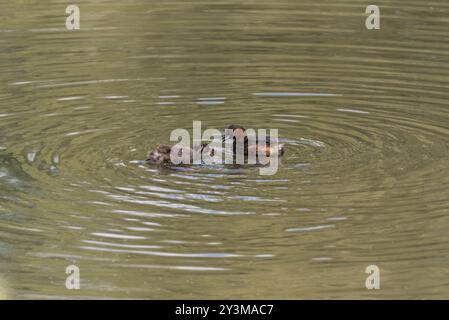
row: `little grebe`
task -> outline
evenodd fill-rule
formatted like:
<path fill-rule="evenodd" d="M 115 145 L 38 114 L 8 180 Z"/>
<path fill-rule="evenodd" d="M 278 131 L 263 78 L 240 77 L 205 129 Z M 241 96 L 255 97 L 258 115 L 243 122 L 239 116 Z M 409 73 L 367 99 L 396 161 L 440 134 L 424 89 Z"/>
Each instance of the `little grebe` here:
<path fill-rule="evenodd" d="M 232 130 L 232 135 L 228 135 L 224 134 L 222 138 L 223 142 L 225 142 L 232 138 L 233 140 L 233 152 L 235 157 L 237 149 L 237 140 L 243 140 L 243 149 L 245 157 L 251 149 L 254 149 L 256 155 L 263 152 L 268 157 L 276 154 L 280 156 L 284 154 L 284 144 L 277 144 L 277 149 L 271 146 L 270 145 L 270 138 L 268 135 L 263 141 L 256 137 L 256 142 L 254 146 L 249 146 L 248 138 L 246 134 L 246 129 L 242 126 L 233 124 L 228 127 L 228 129 Z M 164 144 L 160 144 L 157 148 L 149 152 L 146 162 L 152 164 L 171 164 L 170 155 L 173 149 L 175 147 L 179 155 L 190 157 L 190 163 L 193 158 L 193 150 L 187 147 L 173 146 Z M 206 142 L 201 145 L 201 153 L 207 152 L 210 156 L 214 156 L 214 149 L 210 147 Z"/>

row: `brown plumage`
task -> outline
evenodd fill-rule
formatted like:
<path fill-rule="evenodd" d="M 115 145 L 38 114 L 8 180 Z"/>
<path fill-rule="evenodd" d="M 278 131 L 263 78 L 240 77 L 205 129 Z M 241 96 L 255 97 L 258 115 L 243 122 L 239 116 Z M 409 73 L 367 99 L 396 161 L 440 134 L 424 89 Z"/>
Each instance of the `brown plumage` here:
<path fill-rule="evenodd" d="M 257 156 L 260 152 L 265 154 L 267 157 L 273 154 L 277 154 L 281 156 L 284 154 L 284 144 L 278 144 L 276 149 L 270 145 L 270 137 L 267 135 L 265 141 L 262 141 L 257 137 L 255 146 L 248 146 L 248 139 L 246 135 L 246 129 L 239 125 L 233 124 L 227 128 L 233 130 L 233 137 L 224 137 L 223 140 L 233 138 L 233 151 L 235 155 L 236 153 L 237 143 L 237 139 L 244 139 L 244 154 L 248 156 L 248 151 L 254 148 Z"/>
<path fill-rule="evenodd" d="M 160 144 L 162 145 L 157 146 L 157 148 L 150 152 L 149 153 L 146 162 L 153 164 L 157 164 L 170 163 L 170 160 L 171 146 L 164 144 Z"/>
<path fill-rule="evenodd" d="M 263 144 L 258 139 L 255 146 L 248 146 L 248 138 L 246 137 L 245 128 L 235 124 L 228 127 L 228 129 L 233 129 L 233 137 L 224 135 L 223 137 L 223 141 L 232 138 L 233 140 L 233 153 L 236 154 L 237 144 L 237 139 L 244 139 L 244 154 L 247 155 L 251 148 L 256 148 L 256 156 L 260 152 L 264 153 L 268 157 L 273 154 L 277 154 L 280 156 L 284 154 L 284 144 L 278 144 L 278 149 L 270 146 L 269 136 Z M 178 149 L 178 156 L 182 155 L 190 157 L 190 164 L 193 160 L 193 151 L 189 148 L 176 146 L 172 146 L 164 144 L 159 144 L 157 148 L 149 152 L 146 162 L 152 164 L 160 165 L 161 164 L 171 164 L 170 158 L 170 154 L 175 147 Z M 215 151 L 207 144 L 201 144 L 201 152 L 209 152 L 209 156 L 213 156 Z"/>
<path fill-rule="evenodd" d="M 186 147 L 172 146 L 164 144 L 160 144 L 155 150 L 150 151 L 147 157 L 146 162 L 152 164 L 170 164 L 171 162 L 170 155 L 172 150 L 180 156 L 186 157 L 189 159 L 191 164 L 193 161 L 193 150 Z M 201 144 L 201 153 L 205 152 L 209 152 L 209 155 L 212 156 L 214 155 L 214 150 L 210 148 L 207 144 Z M 173 149 L 176 148 L 176 150 Z"/>

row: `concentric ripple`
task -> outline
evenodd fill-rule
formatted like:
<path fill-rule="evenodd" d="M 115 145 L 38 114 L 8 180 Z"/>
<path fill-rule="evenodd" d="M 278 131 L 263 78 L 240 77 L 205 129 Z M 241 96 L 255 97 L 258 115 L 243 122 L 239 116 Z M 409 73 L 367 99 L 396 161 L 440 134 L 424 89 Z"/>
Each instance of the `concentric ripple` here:
<path fill-rule="evenodd" d="M 364 27 L 365 8 L 354 1 L 335 2 L 253 1 L 243 3 L 163 2 L 134 1 L 133 5 L 109 1 L 83 4 L 81 31 L 67 33 L 63 27 L 65 2 L 57 0 L 50 6 L 12 2 L 0 4 L 0 11 L 6 13 L 0 28 L 0 276 L 12 297 L 31 298 L 77 297 L 100 298 L 373 298 L 364 286 L 366 265 L 375 264 L 381 268 L 383 283 L 379 298 L 441 298 L 447 295 L 449 184 L 449 116 L 447 109 L 449 78 L 447 40 L 449 7 L 445 1 L 432 1 L 432 5 L 410 0 L 407 6 L 386 0 L 378 3 L 386 12 L 381 30 L 370 32 Z M 261 176 L 257 166 L 220 166 L 150 167 L 143 162 L 148 151 L 161 143 L 169 143 L 170 132 L 178 127 L 192 131 L 192 121 L 202 120 L 202 127 L 223 129 L 233 122 L 249 128 L 277 129 L 286 151 L 274 176 Z M 83 291 L 73 292 L 64 288 L 66 266 L 74 264 L 81 268 Z"/>

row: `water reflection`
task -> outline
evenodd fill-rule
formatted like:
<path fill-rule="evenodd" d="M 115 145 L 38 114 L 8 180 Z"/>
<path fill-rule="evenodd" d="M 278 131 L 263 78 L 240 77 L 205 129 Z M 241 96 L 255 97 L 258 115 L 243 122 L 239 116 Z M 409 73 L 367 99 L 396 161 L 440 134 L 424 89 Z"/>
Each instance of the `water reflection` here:
<path fill-rule="evenodd" d="M 432 8 L 412 0 L 405 6 L 389 0 L 381 3 L 394 13 L 374 34 L 364 28 L 364 8 L 353 0 L 344 3 L 301 1 L 230 3 L 134 1 L 133 5 L 111 1 L 83 3 L 81 32 L 66 32 L 62 25 L 66 3 L 55 1 L 51 6 L 13 1 L 0 4 L 5 19 L 1 21 L 0 93 L 0 269 L 7 282 L 8 294 L 19 298 L 108 298 L 373 298 L 364 286 L 366 265 L 379 264 L 385 284 L 376 298 L 441 298 L 447 296 L 447 240 L 449 130 L 447 108 L 448 54 L 446 46 L 448 5 L 443 1 L 433 2 Z M 254 167 L 201 166 L 166 169 L 148 167 L 143 160 L 149 148 L 169 141 L 169 133 L 176 128 L 190 128 L 193 120 L 202 120 L 206 128 L 221 128 L 236 122 L 251 128 L 279 128 L 280 142 L 286 144 L 286 153 L 275 176 L 260 176 Z M 70 292 L 64 287 L 66 265 L 78 264 L 82 275 L 83 292 Z"/>

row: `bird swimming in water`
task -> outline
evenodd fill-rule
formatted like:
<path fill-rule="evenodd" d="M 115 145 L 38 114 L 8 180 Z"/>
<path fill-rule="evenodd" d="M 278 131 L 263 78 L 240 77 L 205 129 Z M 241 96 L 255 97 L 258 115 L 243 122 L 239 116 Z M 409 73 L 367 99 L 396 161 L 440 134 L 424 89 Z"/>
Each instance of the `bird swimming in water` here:
<path fill-rule="evenodd" d="M 271 140 L 269 136 L 267 136 L 262 140 L 256 137 L 254 144 L 251 144 L 246 133 L 246 129 L 239 125 L 234 124 L 229 126 L 227 131 L 222 137 L 223 142 L 228 143 L 232 138 L 232 151 L 235 159 L 239 147 L 239 143 L 242 142 L 244 156 L 248 156 L 249 153 L 254 152 L 255 155 L 263 154 L 267 157 L 274 156 L 282 156 L 284 153 L 284 144 L 275 144 L 275 147 L 271 145 Z M 173 146 L 165 144 L 160 144 L 153 150 L 149 152 L 145 163 L 160 165 L 163 164 L 172 164 L 170 156 L 172 152 L 186 160 L 188 159 L 188 163 L 192 163 L 194 150 L 190 148 L 177 145 Z M 203 155 L 207 154 L 211 157 L 213 157 L 216 151 L 207 143 L 202 143 L 198 151 Z"/>
<path fill-rule="evenodd" d="M 234 156 L 237 152 L 238 144 L 238 139 L 243 140 L 243 147 L 244 155 L 248 155 L 251 150 L 255 151 L 255 154 L 259 154 L 259 152 L 266 155 L 267 157 L 273 154 L 284 155 L 284 144 L 277 144 L 277 148 L 271 146 L 271 141 L 270 136 L 266 136 L 262 139 L 259 139 L 259 137 L 255 137 L 255 143 L 251 144 L 246 133 L 246 129 L 239 125 L 233 124 L 228 127 L 228 129 L 232 130 L 232 134 L 228 136 L 224 135 L 223 138 L 223 143 L 229 139 L 233 138 L 233 150 Z"/>
<path fill-rule="evenodd" d="M 193 159 L 193 151 L 191 148 L 178 146 L 172 146 L 165 144 L 160 144 L 153 150 L 149 152 L 145 163 L 154 164 L 172 164 L 171 159 L 171 153 L 172 151 L 179 156 L 188 157 L 190 164 Z M 202 143 L 200 153 L 208 149 L 208 144 L 203 144 Z M 212 148 L 209 155 L 213 156 L 215 154 Z"/>

